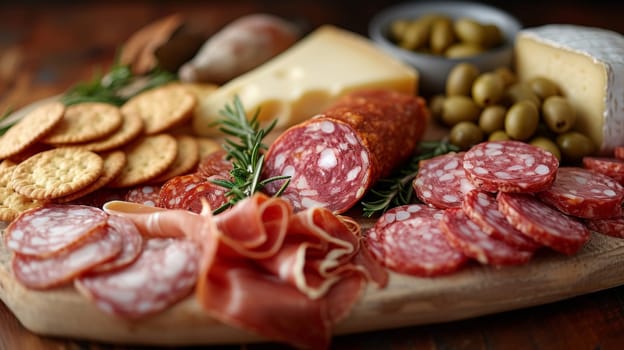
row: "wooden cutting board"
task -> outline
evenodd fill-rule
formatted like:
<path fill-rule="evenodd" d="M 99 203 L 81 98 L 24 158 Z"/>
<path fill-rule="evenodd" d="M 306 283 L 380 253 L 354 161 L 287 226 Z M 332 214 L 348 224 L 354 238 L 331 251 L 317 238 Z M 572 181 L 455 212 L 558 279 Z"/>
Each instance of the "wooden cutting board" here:
<path fill-rule="evenodd" d="M 431 278 L 418 278 L 391 273 L 388 287 L 380 290 L 370 285 L 347 318 L 335 328 L 336 335 L 406 326 L 450 321 L 548 303 L 624 284 L 624 239 L 620 239 L 594 234 L 589 242 L 577 255 L 569 257 L 545 250 L 540 252 L 526 265 L 513 267 L 495 268 L 473 264 L 450 276 Z M 0 298 L 26 328 L 37 334 L 127 344 L 168 345 L 227 344 L 263 341 L 258 336 L 221 324 L 202 311 L 198 303 L 190 297 L 164 312 L 140 321 L 127 321 L 110 316 L 100 311 L 71 287 L 42 291 L 28 290 L 14 280 L 10 267 L 10 253 L 0 243 Z"/>

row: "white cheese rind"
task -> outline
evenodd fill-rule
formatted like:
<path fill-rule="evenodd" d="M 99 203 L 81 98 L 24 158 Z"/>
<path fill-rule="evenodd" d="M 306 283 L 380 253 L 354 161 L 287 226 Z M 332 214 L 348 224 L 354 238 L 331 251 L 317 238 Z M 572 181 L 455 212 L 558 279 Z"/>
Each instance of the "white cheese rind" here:
<path fill-rule="evenodd" d="M 219 132 L 213 123 L 221 117 L 219 113 L 226 104 L 231 104 L 235 95 L 239 96 L 249 116 L 260 108 L 259 121 L 268 122 L 277 119 L 276 130 L 284 129 L 320 113 L 339 97 L 351 91 L 366 88 L 384 88 L 413 94 L 417 93 L 418 73 L 415 69 L 391 57 L 372 44 L 369 40 L 354 33 L 331 26 L 325 25 L 314 31 L 285 52 L 259 67 L 227 83 L 205 98 L 200 100 L 194 114 L 193 129 L 198 135 L 214 135 Z"/>
<path fill-rule="evenodd" d="M 579 112 L 579 124 L 577 129 L 589 135 L 599 147 L 602 154 L 609 154 L 615 146 L 624 145 L 624 36 L 612 31 L 596 28 L 573 25 L 562 25 L 556 24 L 521 30 L 516 41 L 516 70 L 521 81 L 528 80 L 536 76 L 544 76 L 555 81 Z M 584 63 L 582 57 L 587 58 Z M 596 86 L 600 82 L 601 86 Z"/>

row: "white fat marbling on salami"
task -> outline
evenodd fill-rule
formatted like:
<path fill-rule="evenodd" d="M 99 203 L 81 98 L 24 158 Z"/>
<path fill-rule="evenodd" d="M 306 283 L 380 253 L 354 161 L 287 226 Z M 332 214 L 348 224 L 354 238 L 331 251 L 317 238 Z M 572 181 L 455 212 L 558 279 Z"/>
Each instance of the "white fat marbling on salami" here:
<path fill-rule="evenodd" d="M 105 312 L 129 318 L 139 318 L 161 311 L 185 297 L 192 291 L 197 278 L 200 249 L 195 243 L 187 240 L 163 239 L 153 239 L 149 241 L 158 240 L 157 244 L 146 244 L 144 251 L 134 263 L 121 270 L 93 276 L 87 276 L 77 279 L 75 285 L 80 292 L 95 302 L 98 307 Z"/>
<path fill-rule="evenodd" d="M 574 167 L 562 167 L 558 170 L 556 179 L 550 188 L 538 194 L 539 198 L 549 205 L 569 215 L 581 218 L 590 219 L 599 219 L 615 217 L 622 215 L 622 203 L 624 200 L 624 188 L 615 180 L 607 176 L 585 169 Z"/>
<path fill-rule="evenodd" d="M 588 241 L 590 236 L 588 230 L 584 224 L 566 215 L 544 203 L 531 195 L 523 194 L 499 193 L 497 197 L 498 207 L 501 212 L 512 226 L 535 241 L 562 253 L 570 255 L 575 253 Z"/>
<path fill-rule="evenodd" d="M 347 125 L 329 120 L 320 119 L 315 122 L 308 123 L 305 127 L 289 129 L 288 137 L 279 139 L 272 145 L 271 152 L 267 155 L 263 177 L 282 176 L 290 176 L 290 184 L 280 196 L 290 201 L 296 211 L 316 207 L 324 207 L 334 211 L 340 211 L 352 206 L 358 199 L 362 197 L 369 186 L 370 158 L 366 149 L 360 142 L 353 130 Z M 277 192 L 284 181 L 276 181 L 268 184 L 265 189 L 270 194 Z M 341 147 L 341 144 L 349 144 L 349 147 Z"/>
<path fill-rule="evenodd" d="M 78 246 L 47 258 L 32 257 L 19 254 L 15 254 L 12 261 L 12 269 L 17 280 L 26 287 L 36 289 L 52 288 L 67 283 L 77 276 L 119 255 L 122 249 L 122 241 L 121 234 L 114 228 L 107 226 L 98 229 L 96 233 L 89 236 Z"/>
<path fill-rule="evenodd" d="M 128 190 L 124 197 L 125 200 L 131 202 L 145 205 L 150 206 L 156 206 L 158 203 L 159 194 L 160 190 L 160 186 L 152 185 L 143 185 L 132 188 Z"/>
<path fill-rule="evenodd" d="M 474 187 L 466 177 L 463 165 L 463 157 L 464 153 L 452 153 L 443 155 L 421 162 L 418 173 L 412 184 L 416 194 L 421 201 L 434 207 L 443 209 L 457 207 L 461 206 L 464 195 Z"/>
<path fill-rule="evenodd" d="M 107 214 L 97 208 L 79 205 L 48 205 L 43 207 L 31 210 L 24 213 L 11 223 L 6 230 L 6 244 L 8 248 L 17 253 L 34 256 L 51 256 L 76 244 L 106 225 Z"/>
<path fill-rule="evenodd" d="M 453 208 L 445 211 L 441 223 L 441 229 L 451 246 L 460 251 L 465 255 L 474 259 L 483 264 L 496 265 L 512 265 L 523 264 L 529 261 L 533 252 L 519 249 L 487 234 L 478 225 L 465 215 L 461 208 Z"/>
<path fill-rule="evenodd" d="M 612 218 L 606 219 L 586 220 L 586 224 L 589 229 L 598 233 L 614 237 L 620 238 L 624 238 L 624 216 L 620 216 Z"/>
<path fill-rule="evenodd" d="M 376 259 L 388 268 L 397 272 L 421 276 L 434 276 L 454 272 L 465 262 L 466 257 L 450 246 L 441 231 L 439 226 L 443 211 L 422 205 L 406 205 L 391 209 L 383 215 L 365 237 L 365 242 Z"/>
<path fill-rule="evenodd" d="M 532 145 L 517 141 L 495 141 L 493 142 L 486 142 L 476 145 L 466 152 L 463 159 L 463 165 L 466 175 L 477 188 L 489 192 L 519 192 L 523 193 L 538 192 L 548 188 L 554 180 L 558 166 L 558 161 L 552 154 Z"/>
<path fill-rule="evenodd" d="M 480 227 L 482 231 L 496 239 L 503 241 L 512 246 L 522 250 L 536 250 L 540 245 L 513 227 L 498 209 L 498 205 L 493 195 L 476 190 L 474 190 L 467 193 L 462 204 L 462 208 L 465 214 Z"/>

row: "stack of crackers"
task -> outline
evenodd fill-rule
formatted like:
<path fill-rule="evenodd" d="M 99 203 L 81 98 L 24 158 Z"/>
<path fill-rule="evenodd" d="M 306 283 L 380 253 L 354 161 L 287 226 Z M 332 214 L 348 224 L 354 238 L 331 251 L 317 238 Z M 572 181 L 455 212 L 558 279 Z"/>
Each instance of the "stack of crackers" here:
<path fill-rule="evenodd" d="M 198 99 L 198 94 L 210 91 L 211 87 L 193 87 L 176 83 L 149 90 L 133 97 L 121 107 L 97 102 L 88 102 L 65 107 L 61 102 L 53 102 L 39 107 L 27 115 L 0 137 L 0 221 L 12 221 L 23 211 L 51 202 L 60 203 L 70 202 L 97 191 L 111 189 L 130 188 L 146 184 L 161 184 L 173 177 L 194 171 L 200 159 L 221 147 L 216 140 L 197 137 L 183 131 L 191 118 Z"/>

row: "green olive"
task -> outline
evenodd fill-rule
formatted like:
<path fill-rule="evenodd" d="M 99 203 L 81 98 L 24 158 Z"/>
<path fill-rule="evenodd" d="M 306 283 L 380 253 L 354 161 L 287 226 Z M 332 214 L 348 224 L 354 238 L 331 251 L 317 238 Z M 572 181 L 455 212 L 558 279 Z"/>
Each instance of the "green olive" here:
<path fill-rule="evenodd" d="M 458 18 L 454 23 L 454 29 L 457 36 L 462 42 L 473 44 L 480 46 L 484 46 L 486 44 L 488 35 L 483 25 L 477 21 L 467 18 Z"/>
<path fill-rule="evenodd" d="M 429 104 L 429 109 L 434 120 L 442 121 L 442 113 L 444 104 L 445 96 L 440 94 L 439 95 L 435 95 L 430 99 Z"/>
<path fill-rule="evenodd" d="M 477 121 L 480 113 L 480 109 L 470 97 L 458 95 L 456 96 L 452 96 L 446 97 L 443 103 L 442 114 L 442 121 L 449 127 L 453 126 L 463 121 Z"/>
<path fill-rule="evenodd" d="M 505 86 L 506 87 L 510 86 L 515 83 L 516 83 L 517 79 L 516 75 L 512 72 L 510 68 L 506 67 L 500 67 L 496 69 L 495 68 L 494 73 L 498 74 L 503 79 Z"/>
<path fill-rule="evenodd" d="M 403 48 L 410 50 L 418 50 L 428 45 L 430 35 L 431 25 L 431 21 L 422 19 L 418 19 L 409 23 L 402 36 L 399 41 L 399 45 Z"/>
<path fill-rule="evenodd" d="M 410 22 L 411 21 L 403 19 L 400 19 L 393 21 L 390 26 L 390 33 L 391 39 L 395 41 L 396 42 L 400 42 L 402 37 L 403 38 L 408 27 Z"/>
<path fill-rule="evenodd" d="M 551 80 L 543 77 L 536 77 L 527 82 L 533 91 L 539 98 L 543 100 L 551 96 L 559 95 L 560 94 L 558 86 Z"/>
<path fill-rule="evenodd" d="M 506 98 L 510 104 L 513 104 L 522 101 L 527 100 L 535 105 L 536 108 L 540 108 L 540 104 L 541 102 L 539 98 L 533 91 L 529 85 L 525 83 L 515 83 L 508 87 L 506 91 Z"/>
<path fill-rule="evenodd" d="M 480 54 L 485 50 L 482 46 L 470 43 L 465 43 L 456 43 L 450 46 L 444 53 L 446 57 L 451 58 L 462 58 L 474 56 Z"/>
<path fill-rule="evenodd" d="M 489 48 L 499 46 L 504 40 L 502 32 L 499 27 L 494 24 L 484 24 L 483 26 L 485 34 L 485 38 L 484 45 Z"/>
<path fill-rule="evenodd" d="M 564 158 L 565 159 L 572 162 L 579 162 L 583 157 L 588 156 L 595 152 L 596 147 L 590 138 L 579 132 L 575 131 L 571 131 L 557 136 L 556 142 Z"/>
<path fill-rule="evenodd" d="M 498 103 L 504 95 L 504 80 L 497 74 L 490 72 L 481 75 L 474 81 L 472 88 L 472 96 L 477 105 L 484 107 Z"/>
<path fill-rule="evenodd" d="M 511 139 L 504 130 L 497 130 L 490 134 L 488 141 L 502 141 L 509 140 Z"/>
<path fill-rule="evenodd" d="M 556 143 L 550 139 L 545 137 L 540 136 L 533 138 L 530 142 L 530 144 L 541 148 L 549 152 L 555 156 L 558 160 L 561 160 L 561 153 Z"/>
<path fill-rule="evenodd" d="M 442 54 L 447 48 L 453 44 L 456 40 L 452 25 L 452 21 L 447 18 L 442 18 L 435 21 L 432 26 L 431 31 L 430 44 L 432 52 L 436 54 Z"/>
<path fill-rule="evenodd" d="M 473 83 L 479 74 L 479 69 L 474 64 L 468 63 L 459 63 L 451 69 L 446 80 L 446 92 L 447 96 L 462 95 L 466 96 L 470 95 Z"/>
<path fill-rule="evenodd" d="M 467 149 L 483 140 L 483 133 L 479 127 L 473 122 L 464 121 L 457 124 L 451 128 L 449 135 L 449 139 L 450 143 L 462 149 Z"/>
<path fill-rule="evenodd" d="M 528 101 L 521 101 L 512 105 L 507 112 L 505 119 L 505 131 L 512 139 L 519 140 L 527 140 L 534 134 L 537 128 L 539 119 L 539 113 L 535 105 Z"/>
<path fill-rule="evenodd" d="M 576 122 L 576 112 L 572 105 L 564 98 L 560 96 L 551 96 L 544 101 L 542 107 L 542 115 L 546 124 L 550 130 L 556 133 L 563 133 L 572 129 Z"/>
<path fill-rule="evenodd" d="M 486 134 L 490 134 L 497 130 L 501 130 L 504 128 L 505 118 L 507 110 L 503 107 L 499 105 L 493 105 L 487 107 L 483 109 L 479 118 L 478 124 L 482 131 Z"/>

